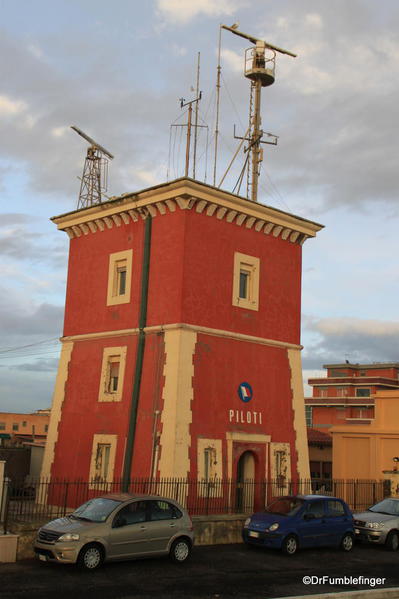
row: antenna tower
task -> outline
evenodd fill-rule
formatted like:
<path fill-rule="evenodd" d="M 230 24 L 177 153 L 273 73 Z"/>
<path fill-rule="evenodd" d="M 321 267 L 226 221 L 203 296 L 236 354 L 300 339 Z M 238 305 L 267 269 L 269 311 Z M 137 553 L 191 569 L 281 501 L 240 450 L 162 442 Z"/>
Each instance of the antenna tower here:
<path fill-rule="evenodd" d="M 188 178 L 189 170 L 190 153 L 191 143 L 191 130 L 193 125 L 192 122 L 192 109 L 194 102 L 198 107 L 198 102 L 200 101 L 202 96 L 202 92 L 200 91 L 198 96 L 196 99 L 186 102 L 184 98 L 180 98 L 180 104 L 181 108 L 188 106 L 188 115 L 187 126 L 186 151 L 185 168 L 185 172 L 184 176 Z M 198 124 L 195 124 L 195 130 L 197 130 Z M 194 174 L 195 172 L 195 163 L 194 165 Z M 195 120 L 197 121 L 198 116 Z M 195 152 L 196 154 L 196 147 Z M 197 110 L 196 113 L 197 116 Z"/>
<path fill-rule="evenodd" d="M 233 136 L 249 143 L 243 151 L 249 152 L 245 161 L 248 166 L 247 195 L 251 195 L 251 200 L 256 202 L 258 194 L 258 182 L 260 171 L 260 166 L 263 159 L 263 151 L 260 144 L 277 144 L 277 136 L 264 132 L 261 128 L 261 88 L 273 85 L 275 78 L 275 60 L 277 52 L 296 57 L 293 53 L 268 43 L 255 37 L 239 31 L 236 26 L 230 27 L 221 24 L 222 28 L 248 40 L 256 46 L 245 50 L 245 61 L 244 74 L 250 81 L 251 86 L 250 91 L 249 128 L 244 137 Z M 272 140 L 267 141 L 262 139 L 265 134 Z M 241 182 L 245 171 L 241 172 L 240 178 Z"/>
<path fill-rule="evenodd" d="M 87 141 L 90 145 L 87 149 L 87 153 L 84 165 L 78 201 L 77 209 L 84 208 L 101 203 L 102 194 L 106 192 L 107 188 L 108 170 L 108 162 L 114 158 L 112 154 L 102 146 L 95 141 L 76 126 L 71 126 L 71 128 Z"/>

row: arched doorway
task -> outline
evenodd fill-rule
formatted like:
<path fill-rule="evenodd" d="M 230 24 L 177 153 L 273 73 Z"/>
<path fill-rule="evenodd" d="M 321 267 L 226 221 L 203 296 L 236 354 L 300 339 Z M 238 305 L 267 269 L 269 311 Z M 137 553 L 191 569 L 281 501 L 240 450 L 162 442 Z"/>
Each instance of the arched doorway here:
<path fill-rule="evenodd" d="M 236 496 L 236 509 L 240 512 L 249 512 L 253 511 L 254 501 L 255 469 L 255 459 L 254 454 L 250 451 L 244 451 L 237 462 L 237 474 L 236 481 L 237 479 Z"/>

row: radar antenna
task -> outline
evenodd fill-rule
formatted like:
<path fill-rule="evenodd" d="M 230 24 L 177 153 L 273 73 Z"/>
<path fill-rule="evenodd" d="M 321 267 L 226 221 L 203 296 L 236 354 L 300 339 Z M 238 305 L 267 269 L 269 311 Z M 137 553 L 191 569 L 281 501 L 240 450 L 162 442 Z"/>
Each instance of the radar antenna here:
<path fill-rule="evenodd" d="M 261 147 L 261 143 L 277 145 L 277 136 L 264 132 L 261 128 L 261 118 L 260 114 L 261 102 L 261 88 L 268 86 L 273 84 L 275 79 L 275 60 L 277 52 L 291 56 L 296 58 L 297 55 L 287 50 L 285 50 L 255 37 L 239 31 L 236 26 L 229 27 L 225 25 L 221 25 L 222 28 L 250 41 L 255 47 L 248 48 L 245 52 L 245 61 L 244 74 L 251 82 L 250 111 L 250 120 L 248 132 L 242 137 L 237 138 L 249 142 L 244 152 L 250 152 L 251 160 L 251 176 L 248 180 L 247 189 L 247 196 L 251 195 L 251 200 L 257 202 L 258 188 L 258 182 L 260 171 L 260 167 L 263 157 L 263 151 Z M 273 140 L 269 141 L 262 140 L 264 133 Z M 248 154 L 245 162 L 249 165 Z"/>
<path fill-rule="evenodd" d="M 102 195 L 107 191 L 108 169 L 108 162 L 114 158 L 112 154 L 102 146 L 76 126 L 71 126 L 71 128 L 87 141 L 90 145 L 87 149 L 87 153 L 82 176 L 77 209 L 84 208 L 101 203 Z"/>

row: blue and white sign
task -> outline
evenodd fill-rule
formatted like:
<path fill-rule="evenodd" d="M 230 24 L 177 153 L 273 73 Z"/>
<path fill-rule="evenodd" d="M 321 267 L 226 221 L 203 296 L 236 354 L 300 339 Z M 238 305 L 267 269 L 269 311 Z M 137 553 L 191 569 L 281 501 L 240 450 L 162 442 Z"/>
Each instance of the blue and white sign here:
<path fill-rule="evenodd" d="M 253 391 L 251 385 L 247 382 L 242 382 L 238 387 L 238 393 L 240 400 L 244 402 L 245 403 L 249 402 L 252 399 L 253 395 Z"/>

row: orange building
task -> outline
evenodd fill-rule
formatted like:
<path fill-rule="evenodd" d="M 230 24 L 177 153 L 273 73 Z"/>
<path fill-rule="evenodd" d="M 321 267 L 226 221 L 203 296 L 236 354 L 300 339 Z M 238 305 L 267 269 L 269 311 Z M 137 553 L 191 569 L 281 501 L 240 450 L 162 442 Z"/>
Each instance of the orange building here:
<path fill-rule="evenodd" d="M 324 365 L 323 368 L 327 369 L 327 376 L 323 378 L 312 378 L 307 381 L 314 388 L 312 397 L 305 398 L 305 405 L 307 426 L 326 432 L 334 425 L 351 424 L 360 425 L 369 423 L 374 417 L 374 399 L 377 391 L 395 389 L 399 389 L 399 363 L 353 364 L 349 363 Z"/>
<path fill-rule="evenodd" d="M 50 409 L 46 410 L 38 410 L 33 413 L 28 414 L 22 413 L 16 413 L 0 412 L 0 439 L 9 439 L 17 436 L 20 440 L 29 442 L 42 440 L 44 443 L 46 439 L 50 417 Z"/>
<path fill-rule="evenodd" d="M 377 391 L 375 398 L 375 418 L 367 424 L 358 425 L 348 424 L 341 426 L 335 426 L 329 430 L 333 438 L 333 478 L 344 479 L 364 479 L 381 480 L 385 478 L 392 478 L 392 472 L 395 468 L 394 458 L 399 456 L 399 390 L 392 390 L 388 391 Z"/>

